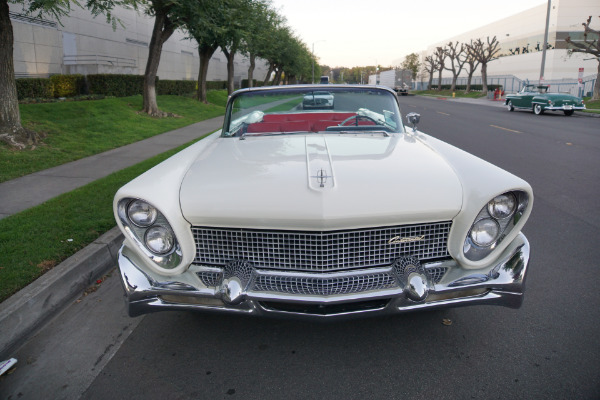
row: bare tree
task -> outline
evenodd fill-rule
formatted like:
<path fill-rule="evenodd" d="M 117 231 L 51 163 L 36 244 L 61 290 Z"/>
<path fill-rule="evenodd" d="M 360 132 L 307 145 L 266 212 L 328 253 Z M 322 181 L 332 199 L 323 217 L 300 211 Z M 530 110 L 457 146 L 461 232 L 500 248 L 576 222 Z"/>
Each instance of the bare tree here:
<path fill-rule="evenodd" d="M 466 58 L 466 64 L 469 68 L 468 75 L 466 91 L 467 93 L 471 91 L 471 84 L 473 75 L 475 71 L 479 65 L 479 61 L 473 56 L 473 52 L 469 50 L 473 45 L 473 40 L 469 44 L 465 44 Z"/>
<path fill-rule="evenodd" d="M 487 66 L 488 62 L 496 58 L 500 50 L 498 41 L 495 35 L 490 41 L 489 35 L 487 38 L 487 43 L 485 43 L 480 39 L 475 40 L 471 45 L 467 46 L 467 50 L 470 56 L 476 59 L 481 65 L 481 69 L 483 89 L 483 94 L 487 95 L 488 91 L 487 82 Z"/>
<path fill-rule="evenodd" d="M 438 86 L 437 90 L 441 92 L 442 80 L 442 73 L 445 68 L 445 60 L 447 56 L 447 52 L 445 48 L 441 47 L 437 47 L 435 52 L 434 54 L 435 60 L 438 66 Z"/>
<path fill-rule="evenodd" d="M 565 40 L 571 46 L 570 51 L 573 52 L 577 52 L 594 55 L 598 61 L 598 69 L 596 81 L 594 87 L 592 100 L 600 100 L 600 31 L 592 29 L 590 27 L 592 16 L 589 16 L 586 22 L 582 24 L 584 27 L 584 38 L 583 42 L 579 41 L 573 41 L 569 35 Z M 587 36 L 591 33 L 591 37 Z"/>
<path fill-rule="evenodd" d="M 444 70 L 445 69 L 452 72 L 453 76 L 452 80 L 451 91 L 455 92 L 457 79 L 459 75 L 463 69 L 465 64 L 467 60 L 467 52 L 464 44 L 460 43 L 460 45 L 458 41 L 454 43 L 449 42 L 446 48 L 446 53 L 450 63 L 449 62 L 450 67 L 444 66 Z"/>
<path fill-rule="evenodd" d="M 423 67 L 425 72 L 429 74 L 428 86 L 428 90 L 431 90 L 432 84 L 433 74 L 438 70 L 439 66 L 436 61 L 432 55 L 425 57 L 424 63 Z"/>

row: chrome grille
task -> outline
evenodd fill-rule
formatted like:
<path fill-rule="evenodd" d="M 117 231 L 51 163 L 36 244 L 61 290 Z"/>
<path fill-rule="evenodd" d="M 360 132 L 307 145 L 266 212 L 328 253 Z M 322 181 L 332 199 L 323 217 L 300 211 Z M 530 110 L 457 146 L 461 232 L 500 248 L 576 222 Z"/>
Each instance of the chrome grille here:
<path fill-rule="evenodd" d="M 432 268 L 428 268 L 425 270 L 429 276 L 432 282 L 435 284 L 439 283 L 443 277 L 446 273 L 448 269 L 447 267 L 434 267 Z"/>
<path fill-rule="evenodd" d="M 355 276 L 333 277 L 304 277 L 261 275 L 255 280 L 253 290 L 259 291 L 278 292 L 290 294 L 313 295 L 338 295 L 391 288 L 397 287 L 395 278 L 389 273 L 375 273 Z"/>
<path fill-rule="evenodd" d="M 423 261 L 450 257 L 447 250 L 447 240 L 451 225 L 450 221 L 438 223 L 326 232 L 278 231 L 198 227 L 191 228 L 198 249 L 193 263 L 214 266 L 223 266 L 233 260 L 245 260 L 253 264 L 255 268 L 263 268 L 299 271 L 332 271 L 388 265 L 398 258 L 404 256 L 413 256 Z M 424 236 L 423 240 L 394 244 L 387 243 L 393 238 L 411 238 Z"/>
<path fill-rule="evenodd" d="M 224 275 L 220 272 L 211 272 L 201 271 L 203 272 L 198 272 L 197 275 L 201 280 L 203 284 L 209 287 L 215 287 L 221 284 L 223 276 Z"/>

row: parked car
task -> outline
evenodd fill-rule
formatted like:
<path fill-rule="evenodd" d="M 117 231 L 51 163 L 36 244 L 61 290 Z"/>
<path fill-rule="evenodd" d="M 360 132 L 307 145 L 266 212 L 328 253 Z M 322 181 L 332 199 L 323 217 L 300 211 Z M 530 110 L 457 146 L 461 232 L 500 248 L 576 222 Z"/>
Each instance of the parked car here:
<path fill-rule="evenodd" d="M 415 129 L 420 115 L 413 113 L 406 116 L 413 128 L 403 126 L 397 98 L 391 88 L 329 84 L 326 89 L 336 97 L 336 110 L 305 110 L 300 107 L 306 95 L 325 90 L 319 85 L 243 89 L 232 94 L 228 102 L 223 129 L 196 143 L 126 184 L 114 196 L 114 215 L 125 239 L 117 260 L 130 316 L 161 310 L 193 310 L 304 318 L 339 318 L 478 304 L 521 307 L 530 246 L 521 231 L 532 210 L 533 196 L 530 184 L 502 169 Z"/>
<path fill-rule="evenodd" d="M 563 111 L 565 115 L 569 116 L 573 114 L 575 110 L 582 110 L 586 108 L 582 99 L 578 97 L 561 93 L 548 93 L 549 86 L 545 85 L 525 85 L 519 93 L 506 95 L 505 104 L 509 111 L 514 111 L 515 108 L 532 110 L 536 115 L 540 115 L 545 111 Z"/>
<path fill-rule="evenodd" d="M 334 109 L 334 96 L 331 92 L 327 91 L 322 91 L 317 90 L 306 93 L 303 98 L 302 107 L 304 109 Z"/>

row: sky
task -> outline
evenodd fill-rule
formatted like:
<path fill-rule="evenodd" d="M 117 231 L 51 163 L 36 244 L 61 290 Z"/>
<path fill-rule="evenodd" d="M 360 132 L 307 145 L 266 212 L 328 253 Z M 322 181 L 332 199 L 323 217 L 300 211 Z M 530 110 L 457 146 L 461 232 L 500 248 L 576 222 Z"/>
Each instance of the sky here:
<path fill-rule="evenodd" d="M 504 0 L 500 1 L 480 0 L 337 0 L 272 0 L 273 7 L 287 19 L 287 23 L 311 51 L 314 44 L 314 51 L 321 65 L 350 67 L 372 65 L 392 66 L 395 60 L 403 60 L 407 54 L 424 51 L 431 45 L 542 4 L 547 4 L 546 0 Z"/>

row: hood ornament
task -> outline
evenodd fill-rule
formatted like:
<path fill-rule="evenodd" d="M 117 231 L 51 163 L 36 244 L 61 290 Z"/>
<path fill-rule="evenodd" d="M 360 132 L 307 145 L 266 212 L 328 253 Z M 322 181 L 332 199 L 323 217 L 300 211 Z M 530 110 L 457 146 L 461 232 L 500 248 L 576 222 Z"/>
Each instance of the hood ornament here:
<path fill-rule="evenodd" d="M 320 187 L 325 187 L 325 183 L 327 182 L 327 179 L 333 177 L 329 175 L 327 175 L 327 173 L 324 169 L 320 169 L 317 173 L 317 175 L 310 177 L 312 178 L 316 178 L 318 182 Z"/>

